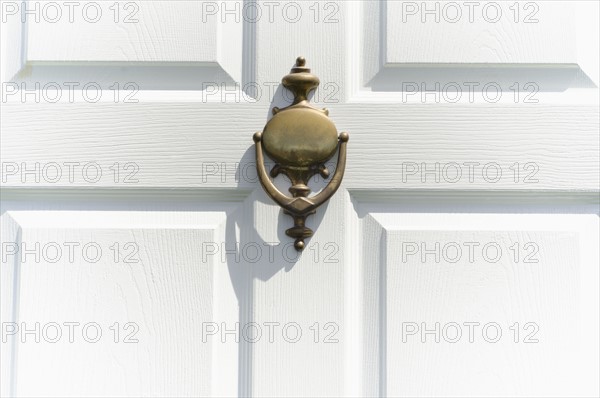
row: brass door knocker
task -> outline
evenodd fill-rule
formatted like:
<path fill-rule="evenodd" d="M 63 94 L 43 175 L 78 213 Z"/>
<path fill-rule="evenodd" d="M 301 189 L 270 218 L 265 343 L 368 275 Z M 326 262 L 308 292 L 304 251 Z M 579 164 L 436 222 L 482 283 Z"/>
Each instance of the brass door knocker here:
<path fill-rule="evenodd" d="M 318 109 L 310 105 L 307 98 L 310 92 L 318 87 L 320 81 L 318 77 L 310 73 L 310 69 L 305 66 L 305 58 L 298 57 L 294 68 L 282 80 L 282 85 L 294 94 L 294 102 L 289 106 L 281 109 L 273 107 L 273 116 L 261 132 L 254 133 L 253 139 L 255 143 L 257 171 L 261 184 L 269 196 L 284 209 L 284 213 L 294 217 L 294 227 L 286 230 L 286 234 L 295 239 L 294 247 L 299 251 L 305 249 L 304 239 L 313 235 L 313 231 L 305 225 L 307 216 L 315 213 L 317 208 L 328 200 L 337 191 L 343 178 L 346 161 L 346 148 L 349 136 L 345 131 L 338 135 L 335 125 L 329 118 L 327 109 Z M 310 178 L 318 173 L 325 179 L 330 175 L 325 164 L 335 153 L 339 145 L 339 152 L 336 170 L 331 180 L 323 190 L 312 197 L 308 197 L 311 191 L 307 184 Z M 267 174 L 264 163 L 263 148 L 267 155 L 276 162 L 270 173 L 273 178 L 280 174 L 287 176 L 292 184 L 289 190 L 293 197 L 287 196 L 277 189 Z"/>

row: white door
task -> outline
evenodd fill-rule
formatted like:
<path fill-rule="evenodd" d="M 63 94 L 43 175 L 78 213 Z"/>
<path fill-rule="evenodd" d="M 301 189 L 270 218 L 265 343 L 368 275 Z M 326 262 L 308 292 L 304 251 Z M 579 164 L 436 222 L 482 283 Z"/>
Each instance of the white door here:
<path fill-rule="evenodd" d="M 592 1 L 428 2 L 396 1 L 16 1 L 2 0 L 2 14 L 2 155 L 1 382 L 2 396 L 598 396 L 599 228 L 598 2 Z M 286 106 L 291 98 L 279 83 L 301 54 L 322 82 L 312 101 L 328 110 L 339 131 L 350 133 L 346 173 L 341 190 L 306 223 L 315 233 L 299 256 L 285 232 L 292 220 L 266 196 L 256 177 L 252 134 L 263 129 L 273 106 Z M 277 183 L 286 190 L 286 179 L 278 176 Z M 315 177 L 314 190 L 326 183 Z"/>

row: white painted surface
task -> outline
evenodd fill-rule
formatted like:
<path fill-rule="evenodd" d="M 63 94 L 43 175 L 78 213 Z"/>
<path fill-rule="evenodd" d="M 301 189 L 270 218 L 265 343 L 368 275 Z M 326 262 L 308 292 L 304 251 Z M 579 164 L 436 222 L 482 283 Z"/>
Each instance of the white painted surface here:
<path fill-rule="evenodd" d="M 118 23 L 114 23 L 114 2 L 100 2 L 104 17 L 94 24 L 82 19 L 52 23 L 42 17 L 23 24 L 4 0 L 2 31 L 2 231 L 0 385 L 3 396 L 598 396 L 598 264 L 599 113 L 598 108 L 598 4 L 594 2 L 501 2 L 504 18 L 492 24 L 483 17 L 451 23 L 441 13 L 439 24 L 417 12 L 403 20 L 402 11 L 422 2 L 311 2 L 257 3 L 263 14 L 254 19 L 255 2 L 118 2 Z M 314 102 L 327 107 L 339 130 L 350 133 L 347 171 L 342 190 L 307 223 L 316 232 L 298 258 L 284 232 L 291 222 L 266 196 L 255 179 L 252 134 L 264 127 L 271 106 L 287 103 L 279 81 L 300 54 L 322 81 Z M 80 89 L 88 83 L 103 88 L 97 102 L 88 101 Z M 103 330 L 101 339 L 93 344 L 94 328 L 83 337 L 82 326 L 94 322 Z M 503 91 L 494 102 L 480 90 L 493 83 Z M 452 81 L 465 90 L 458 101 L 447 88 Z M 66 322 L 79 322 L 71 343 Z M 21 88 L 35 88 L 38 82 L 42 93 L 22 95 Z M 22 328 L 34 329 L 39 322 L 40 342 Z M 455 325 L 461 328 L 462 338 L 453 344 Z M 427 2 L 443 11 L 449 2 Z M 136 23 L 122 21 L 134 9 Z M 523 23 L 534 10 L 537 23 Z M 65 81 L 80 84 L 70 94 Z M 55 322 L 63 334 L 55 344 Z M 467 91 L 465 83 L 477 83 L 475 91 Z M 496 343 L 492 327 L 503 331 Z M 437 86 L 440 93 L 421 93 Z M 468 325 L 475 327 L 471 342 Z M 40 13 L 49 2 L 39 2 Z"/>

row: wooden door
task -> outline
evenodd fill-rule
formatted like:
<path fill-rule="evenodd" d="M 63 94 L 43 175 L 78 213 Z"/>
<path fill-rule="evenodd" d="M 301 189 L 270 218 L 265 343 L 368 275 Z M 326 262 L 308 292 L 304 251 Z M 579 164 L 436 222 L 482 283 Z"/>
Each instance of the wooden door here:
<path fill-rule="evenodd" d="M 168 1 L 2 2 L 2 159 L 1 388 L 6 396 L 490 396 L 598 395 L 598 150 L 598 6 L 597 2 L 523 1 L 508 2 L 308 1 Z M 264 193 L 256 177 L 252 134 L 263 129 L 273 106 L 285 106 L 291 99 L 279 83 L 300 54 L 322 82 L 312 101 L 328 109 L 338 129 L 350 133 L 346 174 L 340 191 L 306 223 L 316 232 L 299 255 L 285 232 L 291 221 Z M 311 184 L 316 191 L 327 182 L 315 177 Z M 284 177 L 275 181 L 287 190 Z"/>

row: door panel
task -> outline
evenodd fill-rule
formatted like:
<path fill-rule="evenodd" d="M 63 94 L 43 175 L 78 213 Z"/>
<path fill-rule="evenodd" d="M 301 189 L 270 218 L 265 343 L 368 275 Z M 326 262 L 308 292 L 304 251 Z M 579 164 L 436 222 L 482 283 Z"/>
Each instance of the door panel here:
<path fill-rule="evenodd" d="M 353 2 L 348 16 L 354 23 L 363 26 L 362 30 L 351 30 L 350 52 L 359 62 L 360 68 L 354 68 L 350 84 L 354 90 L 350 100 L 355 102 L 432 103 L 545 103 L 557 101 L 577 101 L 589 94 L 593 97 L 593 91 L 579 90 L 576 97 L 563 95 L 566 90 L 576 88 L 596 88 L 598 83 L 598 58 L 585 50 L 598 47 L 596 16 L 599 4 L 591 2 L 457 2 L 447 1 L 417 2 L 388 0 L 377 3 Z"/>
<path fill-rule="evenodd" d="M 598 332 L 597 267 L 589 266 L 598 262 L 598 220 L 595 214 L 471 214 L 378 212 L 377 206 L 369 205 L 363 220 L 362 239 L 368 248 L 378 247 L 378 251 L 363 256 L 363 272 L 369 276 L 363 290 L 373 303 L 378 303 L 379 312 L 365 311 L 365 324 L 373 325 L 370 346 L 378 347 L 379 356 L 372 359 L 379 365 L 379 393 L 396 396 L 492 394 L 521 395 L 585 394 L 593 389 L 593 376 L 598 369 L 595 353 L 598 349 L 596 340 L 591 337 Z M 585 363 L 585 370 L 571 366 L 574 362 Z"/>
<path fill-rule="evenodd" d="M 238 319 L 237 300 L 231 281 L 241 278 L 226 267 L 220 267 L 211 254 L 217 242 L 224 241 L 228 215 L 234 220 L 237 206 L 212 203 L 187 205 L 180 200 L 176 206 L 139 201 L 134 205 L 105 200 L 96 208 L 91 204 L 77 205 L 48 199 L 26 206 L 18 202 L 5 202 L 4 222 L 14 224 L 19 231 L 15 243 L 3 241 L 3 263 L 15 265 L 13 307 L 2 313 L 5 327 L 18 327 L 18 334 L 5 334 L 7 347 L 15 357 L 12 389 L 25 396 L 54 395 L 83 396 L 91 390 L 103 395 L 130 395 L 235 394 L 238 358 L 234 340 L 213 343 L 207 338 L 218 325 L 232 323 Z"/>
<path fill-rule="evenodd" d="M 96 100 L 98 87 L 108 91 L 99 97 L 115 97 L 118 90 L 134 99 L 137 90 L 198 90 L 205 89 L 201 83 L 217 79 L 231 85 L 242 80 L 242 25 L 231 18 L 229 22 L 213 15 L 211 11 L 216 3 L 179 1 L 171 2 L 84 2 L 71 5 L 47 1 L 38 1 L 24 7 L 7 2 L 5 9 L 8 33 L 21 39 L 21 52 L 18 64 L 9 67 L 4 81 L 23 81 L 35 87 L 36 83 L 43 87 L 50 84 L 49 89 L 60 87 L 66 98 L 68 93 L 88 89 L 90 100 Z M 19 39 L 7 43 L 8 49 L 19 44 Z M 27 22 L 24 26 L 15 22 L 15 17 L 19 22 L 23 17 Z"/>

